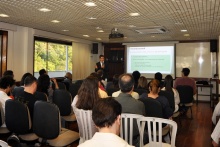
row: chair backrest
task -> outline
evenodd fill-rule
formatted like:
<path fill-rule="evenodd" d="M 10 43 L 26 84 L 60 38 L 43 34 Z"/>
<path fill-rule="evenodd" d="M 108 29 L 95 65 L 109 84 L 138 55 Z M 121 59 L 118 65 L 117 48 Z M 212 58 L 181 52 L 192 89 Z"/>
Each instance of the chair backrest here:
<path fill-rule="evenodd" d="M 74 112 L 76 116 L 78 126 L 79 130 L 80 138 L 80 140 L 81 138 L 80 143 L 86 142 L 84 141 L 91 139 L 94 134 L 97 130 L 93 122 L 92 117 L 92 112 L 91 110 L 87 110 L 79 109 L 75 108 L 77 109 L 74 109 Z"/>
<path fill-rule="evenodd" d="M 180 99 L 180 103 L 184 103 L 182 104 L 187 103 L 192 103 L 193 101 L 193 88 L 191 86 L 185 85 L 179 85 L 181 86 L 177 86 L 176 88 L 179 94 Z"/>
<path fill-rule="evenodd" d="M 175 106 L 174 93 L 172 92 L 166 91 L 162 91 L 162 89 L 159 93 L 159 95 L 164 96 L 166 97 L 169 103 L 170 107 L 173 111 L 175 110 Z"/>
<path fill-rule="evenodd" d="M 112 96 L 113 93 L 121 89 L 119 88 L 108 88 L 110 89 L 106 89 L 107 94 L 109 95 L 107 96 Z"/>
<path fill-rule="evenodd" d="M 4 113 L 1 102 L 0 105 L 0 126 L 2 126 L 3 125 L 5 121 L 5 117 Z"/>
<path fill-rule="evenodd" d="M 46 94 L 42 92 L 36 91 L 34 94 L 35 98 L 38 100 L 44 101 L 48 101 L 48 98 Z"/>
<path fill-rule="evenodd" d="M 31 128 L 31 120 L 28 107 L 24 104 L 18 101 L 9 99 L 9 100 L 6 101 L 5 106 L 5 120 L 7 128 L 12 132 L 16 133 L 17 134 L 25 134 L 29 132 Z"/>
<path fill-rule="evenodd" d="M 133 133 L 134 125 L 134 121 L 137 121 L 137 118 L 140 118 L 144 116 L 136 114 L 122 113 L 121 116 L 121 122 L 120 133 L 120 137 L 122 138 L 131 145 L 133 144 Z"/>
<path fill-rule="evenodd" d="M 57 82 L 59 89 L 66 90 L 66 85 L 65 84 L 61 82 Z"/>
<path fill-rule="evenodd" d="M 36 102 L 35 103 L 34 109 L 33 126 L 33 132 L 38 136 L 44 139 L 52 139 L 56 138 L 59 134 L 61 129 L 60 119 L 60 115 L 58 107 L 54 104 L 48 102 L 42 101 L 38 101 Z"/>
<path fill-rule="evenodd" d="M 73 99 L 75 96 L 76 96 L 81 85 L 79 84 L 72 83 L 71 85 L 70 83 L 69 90 L 70 94 L 71 93 Z"/>
<path fill-rule="evenodd" d="M 162 147 L 162 124 L 164 123 L 168 124 L 171 129 L 170 128 L 171 138 L 171 147 L 175 147 L 175 143 L 177 130 L 177 126 L 176 122 L 172 121 L 173 120 L 159 118 L 151 117 L 140 117 L 142 118 L 138 118 L 137 120 L 140 133 L 140 147 L 142 147 L 144 146 L 143 141 L 144 132 L 145 128 L 145 124 L 147 123 L 148 133 L 149 143 L 149 147 Z M 157 129 L 157 125 L 158 127 L 160 129 Z"/>
<path fill-rule="evenodd" d="M 17 100 L 17 97 L 21 95 L 21 94 L 24 90 L 24 87 L 15 87 L 12 92 L 13 97 L 14 95 L 15 100 Z"/>
<path fill-rule="evenodd" d="M 59 109 L 61 117 L 62 116 L 67 116 L 71 114 L 72 110 L 71 103 L 72 103 L 72 99 L 71 95 L 68 91 L 64 90 L 56 89 L 55 91 L 54 89 L 53 96 L 53 103 L 57 105 Z"/>
<path fill-rule="evenodd" d="M 9 147 L 8 144 L 9 143 L 4 142 L 6 141 L 0 140 L 0 147 Z"/>
<path fill-rule="evenodd" d="M 146 116 L 151 117 L 156 117 L 163 118 L 163 114 L 162 107 L 159 101 L 156 100 L 151 98 L 144 98 L 144 101 L 142 101 L 145 105 L 145 111 L 146 109 L 145 113 L 146 111 Z"/>

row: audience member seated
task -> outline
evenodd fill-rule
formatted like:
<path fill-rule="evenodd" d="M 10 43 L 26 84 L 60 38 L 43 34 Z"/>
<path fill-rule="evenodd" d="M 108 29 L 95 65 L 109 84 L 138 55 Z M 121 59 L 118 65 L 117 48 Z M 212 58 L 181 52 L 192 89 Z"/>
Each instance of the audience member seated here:
<path fill-rule="evenodd" d="M 219 101 L 215 108 L 212 116 L 212 120 L 213 124 L 216 124 L 216 116 L 220 116 L 220 103 Z"/>
<path fill-rule="evenodd" d="M 3 73 L 3 77 L 6 76 L 12 76 L 14 79 L 14 74 L 12 70 L 7 70 Z"/>
<path fill-rule="evenodd" d="M 104 87 L 106 87 L 107 83 L 107 79 L 105 82 L 105 79 L 103 77 L 103 70 L 99 70 L 96 72 L 101 79 L 100 79 L 102 84 L 103 84 Z"/>
<path fill-rule="evenodd" d="M 33 119 L 33 115 L 34 105 L 37 100 L 34 95 L 35 91 L 36 93 L 37 85 L 37 79 L 33 76 L 27 76 L 24 81 L 24 91 L 19 95 L 17 99 L 21 102 L 27 104 L 27 106 L 28 106 L 31 118 L 32 119 Z"/>
<path fill-rule="evenodd" d="M 69 82 L 67 83 L 72 84 L 72 74 L 69 72 L 67 72 L 65 76 L 64 82 Z"/>
<path fill-rule="evenodd" d="M 93 138 L 89 140 L 84 143 L 79 145 L 79 147 L 133 147 L 128 144 L 128 143 L 118 136 L 120 131 L 120 117 L 122 110 L 122 108 L 120 104 L 112 98 L 105 98 L 107 99 L 102 99 L 98 101 L 95 105 L 92 110 L 92 118 L 99 131 L 94 134 Z"/>
<path fill-rule="evenodd" d="M 169 91 L 167 92 L 172 92 L 174 95 L 175 108 L 174 112 L 177 112 L 179 108 L 178 103 L 179 105 L 180 101 L 179 94 L 177 90 L 173 88 L 173 77 L 171 75 L 167 75 L 165 78 L 164 83 L 164 87 L 160 90 Z"/>
<path fill-rule="evenodd" d="M 135 88 L 137 88 L 138 84 L 138 81 L 141 75 L 139 71 L 134 71 L 132 74 L 133 77 L 135 82 L 134 87 Z"/>
<path fill-rule="evenodd" d="M 98 100 L 100 98 L 98 84 L 98 79 L 96 77 L 90 76 L 83 81 L 83 82 L 79 90 L 78 89 L 78 93 L 75 97 L 71 105 L 75 114 L 77 119 L 79 118 L 79 109 L 88 110 L 93 110 L 91 109 L 95 106 L 94 105 Z M 94 124 L 92 124 L 94 123 L 90 124 L 92 129 L 92 134 L 94 134 L 97 130 Z M 84 132 L 80 132 L 80 137 L 83 133 Z M 82 142 L 82 138 L 80 138 L 80 143 Z M 80 127 L 80 124 L 77 125 Z M 80 131 L 82 130 L 80 129 L 79 129 Z M 91 122 L 93 122 L 92 120 Z"/>
<path fill-rule="evenodd" d="M 162 80 L 162 74 L 160 72 L 156 72 L 158 73 L 155 73 L 154 79 L 157 79 L 158 80 L 160 84 L 159 83 L 161 89 L 162 88 L 164 87 L 164 82 Z"/>
<path fill-rule="evenodd" d="M 146 98 L 150 98 L 158 100 L 161 104 L 162 105 L 163 113 L 163 118 L 168 119 L 172 117 L 173 113 L 172 109 L 171 109 L 168 101 L 166 97 L 162 96 L 159 96 L 158 94 L 160 90 L 160 85 L 158 84 L 160 84 L 158 80 L 154 79 L 150 82 L 150 88 L 149 86 L 150 93 L 147 94 L 145 93 L 141 95 L 139 100 L 142 101 L 146 100 L 144 99 Z M 146 105 L 145 107 L 147 107 Z"/>
<path fill-rule="evenodd" d="M 141 76 L 138 81 L 138 84 L 137 89 L 142 89 L 147 90 L 148 89 L 147 78 L 143 76 Z"/>
<path fill-rule="evenodd" d="M 136 114 L 145 115 L 145 108 L 144 104 L 140 101 L 137 100 L 133 98 L 131 94 L 132 94 L 134 87 L 134 79 L 132 75 L 128 74 L 122 74 L 119 78 L 119 86 L 121 89 L 121 93 L 116 97 L 115 98 L 122 106 L 122 113 L 127 113 Z M 138 146 L 139 146 L 139 133 L 137 125 L 137 123 L 134 123 L 133 140 L 133 145 Z"/>
<path fill-rule="evenodd" d="M 112 81 L 111 82 L 107 82 L 106 89 L 106 90 L 109 89 L 114 89 L 118 88 L 119 89 L 118 81 L 119 77 L 119 74 L 115 74 L 113 77 Z"/>
<path fill-rule="evenodd" d="M 2 107 L 4 115 L 5 115 L 5 103 L 8 99 L 12 99 L 7 95 L 8 91 L 9 93 L 11 89 L 15 82 L 15 81 L 12 76 L 5 76 L 1 78 L 0 81 L 0 100 Z M 6 127 L 5 123 L 0 127 Z"/>
<path fill-rule="evenodd" d="M 117 97 L 122 93 L 123 93 L 120 86 L 119 85 L 120 89 L 120 90 L 113 93 L 112 92 L 112 97 Z M 136 99 L 139 99 L 139 94 L 138 93 L 133 91 L 134 88 L 133 87 L 131 94 L 132 97 Z"/>
<path fill-rule="evenodd" d="M 29 73 L 25 73 L 22 77 L 20 82 L 20 86 L 23 87 L 24 87 L 24 81 L 26 77 L 31 76 L 32 76 L 32 74 L 28 72 Z"/>
<path fill-rule="evenodd" d="M 48 73 L 47 72 L 45 69 L 41 69 L 39 72 L 39 76 L 40 76 Z"/>
<path fill-rule="evenodd" d="M 213 131 L 211 135 L 212 141 L 213 139 L 212 143 L 213 147 L 219 147 L 220 132 L 220 121 L 218 121 L 217 125 L 216 125 L 214 130 Z"/>
<path fill-rule="evenodd" d="M 57 82 L 55 78 L 51 78 L 51 80 L 47 74 L 44 74 L 39 77 L 37 83 L 38 81 L 37 91 L 45 93 L 48 97 L 49 101 L 52 102 L 53 93 L 54 89 L 59 89 Z M 55 87 L 53 88 L 52 86 L 54 82 Z"/>

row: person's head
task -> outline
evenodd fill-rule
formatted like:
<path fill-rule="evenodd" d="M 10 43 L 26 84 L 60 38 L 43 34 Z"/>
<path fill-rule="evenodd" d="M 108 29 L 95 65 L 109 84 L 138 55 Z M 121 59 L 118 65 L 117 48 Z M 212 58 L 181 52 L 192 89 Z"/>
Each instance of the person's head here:
<path fill-rule="evenodd" d="M 113 82 L 112 80 L 114 87 L 120 87 L 118 86 L 119 82 L 119 74 L 115 74 L 113 77 Z"/>
<path fill-rule="evenodd" d="M 50 77 L 46 74 L 44 74 L 40 76 L 37 81 L 38 85 L 37 86 L 37 91 L 43 92 L 47 94 L 49 93 L 47 91 L 50 85 Z"/>
<path fill-rule="evenodd" d="M 15 81 L 12 76 L 7 75 L 3 77 L 0 79 L 0 89 L 6 90 L 5 91 L 6 93 L 10 92 L 11 88 L 11 86 L 12 88 L 15 83 Z"/>
<path fill-rule="evenodd" d="M 29 93 L 34 94 L 36 92 L 37 86 L 37 80 L 34 76 L 31 75 L 27 76 L 24 80 L 24 91 L 25 91 Z"/>
<path fill-rule="evenodd" d="M 97 73 L 99 77 L 102 77 L 103 75 L 103 70 L 98 70 Z"/>
<path fill-rule="evenodd" d="M 132 75 L 128 74 L 122 74 L 119 78 L 119 86 L 120 88 L 123 93 L 127 93 L 133 91 L 134 85 L 134 79 Z"/>
<path fill-rule="evenodd" d="M 149 89 L 150 93 L 154 94 L 158 94 L 160 90 L 160 83 L 157 79 L 153 79 L 150 83 L 149 85 Z"/>
<path fill-rule="evenodd" d="M 147 78 L 143 76 L 141 76 L 138 81 L 138 87 L 148 89 Z"/>
<path fill-rule="evenodd" d="M 47 71 L 45 69 L 41 69 L 39 72 L 39 74 L 40 76 L 44 74 L 47 74 Z"/>
<path fill-rule="evenodd" d="M 14 75 L 12 70 L 7 70 L 3 73 L 3 77 L 6 76 L 12 76 L 14 79 Z"/>
<path fill-rule="evenodd" d="M 102 77 L 101 79 L 101 75 L 96 72 L 94 72 L 89 75 L 95 77 L 99 80 L 97 81 L 100 81 L 101 83 Z"/>
<path fill-rule="evenodd" d="M 65 76 L 67 79 L 72 80 L 72 74 L 69 72 L 67 72 Z"/>
<path fill-rule="evenodd" d="M 100 55 L 99 58 L 100 62 L 104 62 L 104 55 Z"/>
<path fill-rule="evenodd" d="M 171 75 L 167 75 L 164 80 L 164 84 L 166 92 L 167 91 L 172 91 L 173 83 L 173 77 Z"/>
<path fill-rule="evenodd" d="M 139 79 L 141 74 L 140 73 L 139 71 L 134 71 L 132 74 L 133 77 L 135 82 L 138 82 Z"/>
<path fill-rule="evenodd" d="M 120 116 L 122 111 L 122 107 L 120 103 L 115 100 L 114 98 L 110 97 L 109 98 L 101 99 L 98 100 L 94 106 L 92 110 L 92 117 L 94 124 L 98 127 L 99 131 L 103 128 L 107 128 L 112 130 L 110 131 L 113 132 L 118 135 L 119 135 L 120 125 Z"/>
<path fill-rule="evenodd" d="M 32 74 L 30 73 L 25 73 L 22 77 L 20 83 L 21 86 L 24 86 L 24 81 L 27 76 L 32 76 Z"/>
<path fill-rule="evenodd" d="M 98 80 L 97 78 L 93 76 L 90 76 L 85 79 L 84 79 L 82 84 L 78 91 L 78 100 L 76 104 L 76 106 L 78 109 L 91 110 L 96 102 L 99 98 L 98 87 Z"/>
<path fill-rule="evenodd" d="M 190 72 L 190 69 L 188 68 L 183 68 L 182 71 L 182 76 L 188 76 Z"/>
<path fill-rule="evenodd" d="M 158 81 L 162 81 L 162 74 L 159 72 L 155 73 L 155 74 L 154 78 L 158 80 Z"/>

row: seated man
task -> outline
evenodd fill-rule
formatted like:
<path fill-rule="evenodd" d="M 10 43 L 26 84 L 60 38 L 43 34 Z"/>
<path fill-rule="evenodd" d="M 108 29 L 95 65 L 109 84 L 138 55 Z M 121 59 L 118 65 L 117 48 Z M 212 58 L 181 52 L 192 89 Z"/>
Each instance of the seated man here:
<path fill-rule="evenodd" d="M 108 98 L 104 99 L 100 99 L 95 105 L 92 110 L 92 118 L 95 124 L 99 131 L 94 134 L 93 138 L 79 145 L 79 147 L 133 147 L 128 144 L 128 143 L 118 136 L 120 131 L 120 116 L 122 111 L 122 107 L 121 106 L 117 101 L 112 98 Z"/>

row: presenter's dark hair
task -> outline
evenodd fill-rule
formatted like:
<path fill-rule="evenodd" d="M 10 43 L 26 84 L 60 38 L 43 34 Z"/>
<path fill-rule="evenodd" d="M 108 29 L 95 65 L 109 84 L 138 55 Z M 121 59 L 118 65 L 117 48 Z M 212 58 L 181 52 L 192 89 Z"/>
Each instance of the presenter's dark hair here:
<path fill-rule="evenodd" d="M 132 89 L 134 85 L 134 79 L 132 75 L 128 74 L 122 74 L 119 78 L 119 86 L 122 92 L 127 93 L 125 92 L 130 92 Z"/>
<path fill-rule="evenodd" d="M 94 106 L 92 110 L 92 118 L 96 126 L 100 128 L 112 126 L 119 115 L 121 115 L 122 109 L 122 107 L 120 103 L 113 98 L 112 97 L 108 97 L 110 98 L 99 99 Z"/>
<path fill-rule="evenodd" d="M 37 82 L 37 79 L 32 75 L 27 76 L 24 80 L 24 84 L 25 86 L 29 86 L 35 82 Z"/>
<path fill-rule="evenodd" d="M 40 76 L 46 73 L 47 73 L 45 69 L 41 69 L 39 72 L 39 74 Z"/>
<path fill-rule="evenodd" d="M 7 76 L 2 77 L 0 80 L 0 87 L 1 89 L 5 89 L 9 86 L 12 87 L 15 83 L 15 81 L 12 76 L 7 75 Z"/>
<path fill-rule="evenodd" d="M 184 76 L 188 76 L 190 72 L 190 69 L 188 68 L 184 68 L 183 67 L 182 72 L 184 75 Z"/>
<path fill-rule="evenodd" d="M 27 76 L 32 76 L 32 74 L 30 73 L 26 73 L 22 76 L 20 84 L 22 87 L 24 85 L 24 81 Z"/>
<path fill-rule="evenodd" d="M 156 79 L 160 81 L 162 81 L 162 74 L 160 72 L 156 72 L 158 73 L 155 73 L 155 79 Z"/>
<path fill-rule="evenodd" d="M 100 55 L 99 58 L 104 57 L 104 55 Z"/>
<path fill-rule="evenodd" d="M 139 79 L 141 74 L 140 73 L 139 71 L 133 71 L 132 75 L 134 79 L 135 82 L 138 82 Z"/>

